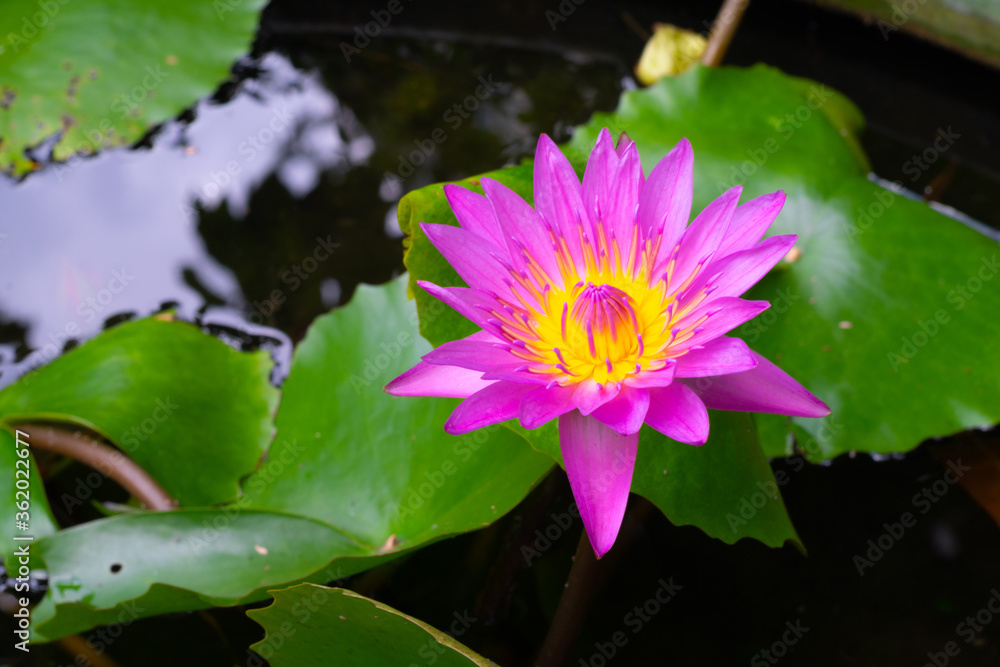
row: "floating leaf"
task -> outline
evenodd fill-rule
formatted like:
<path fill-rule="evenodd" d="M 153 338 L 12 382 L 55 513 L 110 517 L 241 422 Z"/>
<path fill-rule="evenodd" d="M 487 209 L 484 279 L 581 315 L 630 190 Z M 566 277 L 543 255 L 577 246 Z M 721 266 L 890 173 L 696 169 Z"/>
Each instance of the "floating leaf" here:
<path fill-rule="evenodd" d="M 335 664 L 339 667 L 369 667 L 375 665 L 435 664 L 444 667 L 496 667 L 494 663 L 478 655 L 445 633 L 397 610 L 348 590 L 304 584 L 273 592 L 274 602 L 270 607 L 248 611 L 249 616 L 263 626 L 267 633 L 266 638 L 251 647 L 274 667 L 328 664 Z M 463 632 L 469 628 L 463 625 L 459 627 Z"/>
<path fill-rule="evenodd" d="M 79 632 L 101 623 L 118 622 L 122 613 L 136 618 L 215 605 L 230 605 L 266 598 L 266 589 L 303 580 L 326 582 L 356 573 L 442 538 L 487 525 L 514 507 L 553 466 L 550 458 L 533 450 L 520 436 L 502 428 L 458 438 L 443 433 L 442 425 L 456 401 L 445 399 L 403 400 L 382 393 L 383 384 L 414 364 L 429 347 L 416 332 L 416 309 L 406 296 L 406 277 L 382 287 L 360 287 L 349 305 L 317 320 L 295 353 L 278 414 L 278 433 L 265 461 L 244 484 L 245 495 L 227 507 L 124 515 L 95 521 L 52 535 L 35 546 L 50 570 L 51 591 L 35 612 L 35 627 L 47 640 Z M 192 474 L 202 462 L 193 456 L 184 460 Z"/>
<path fill-rule="evenodd" d="M 51 158 L 62 161 L 78 153 L 90 154 L 107 147 L 131 144 L 141 138 L 150 128 L 169 119 L 213 91 L 227 78 L 231 65 L 249 50 L 265 0 L 251 0 L 207 2 L 199 0 L 116 0 L 108 2 L 70 2 L 66 0 L 6 0 L 0 13 L 0 170 L 21 174 L 35 167 L 24 151 L 56 135 Z"/>
<path fill-rule="evenodd" d="M 872 183 L 855 134 L 864 122 L 851 102 L 824 86 L 759 65 L 751 69 L 698 67 L 644 90 L 625 93 L 615 114 L 600 114 L 577 131 L 565 151 L 580 171 L 601 128 L 628 132 L 645 160 L 645 173 L 684 136 L 695 146 L 695 211 L 735 184 L 745 184 L 743 200 L 783 188 L 789 200 L 769 233 L 800 235 L 795 252 L 746 296 L 771 301 L 774 308 L 733 332 L 779 365 L 831 406 L 835 413 L 822 421 L 757 414 L 751 423 L 713 413 L 712 436 L 750 459 L 708 455 L 713 443 L 677 454 L 668 440 L 640 446 L 638 470 L 669 470 L 665 480 L 637 474 L 632 488 L 653 500 L 672 521 L 694 524 L 723 541 L 746 535 L 774 545 L 795 537 L 782 505 L 772 501 L 747 525 L 734 531 L 722 519 L 744 500 L 775 482 L 755 451 L 762 447 L 769 456 L 785 456 L 790 427 L 809 456 L 817 460 L 852 450 L 889 452 L 910 450 L 926 438 L 1000 420 L 1000 350 L 983 349 L 982 340 L 999 332 L 992 315 L 1000 309 L 999 291 L 982 289 L 962 305 L 953 299 L 978 271 L 988 269 L 997 243 L 926 206 Z M 443 307 L 415 284 L 418 279 L 445 285 L 463 284 L 419 228 L 418 222 L 457 224 L 438 184 L 407 194 L 398 208 L 401 227 L 409 235 L 406 262 L 421 318 L 421 330 L 435 345 L 470 334 L 476 327 Z M 664 494 L 656 485 L 668 483 L 675 456 L 683 458 L 688 489 L 713 489 L 712 477 L 739 478 L 737 495 L 711 493 L 684 500 L 681 487 Z M 489 174 L 531 201 L 531 168 L 522 166 Z M 542 452 L 558 453 L 554 427 L 527 436 Z M 927 324 L 943 308 L 953 324 Z M 479 192 L 478 177 L 460 183 Z M 908 356 L 907 338 L 921 354 Z M 935 330 L 924 340 L 921 325 Z"/>
<path fill-rule="evenodd" d="M 184 506 L 208 505 L 236 499 L 239 480 L 252 472 L 274 433 L 272 417 L 279 393 L 268 381 L 272 362 L 266 352 L 240 353 L 189 324 L 150 318 L 119 325 L 0 391 L 0 423 L 13 424 L 39 419 L 79 425 L 96 431 L 116 443 Z"/>
<path fill-rule="evenodd" d="M 867 179 L 867 164 L 857 152 L 855 133 L 861 123 L 857 110 L 832 90 L 763 66 L 749 68 L 697 69 L 643 91 L 625 93 L 615 115 L 599 115 L 574 135 L 573 146 L 577 152 L 588 150 L 604 123 L 624 127 L 653 167 L 656 157 L 686 135 L 695 147 L 695 209 L 700 208 L 733 184 L 744 184 L 743 200 L 782 188 L 789 199 L 768 234 L 799 234 L 792 262 L 783 263 L 746 296 L 772 302 L 772 308 L 734 332 L 760 353 L 774 361 L 834 409 L 832 417 L 823 420 L 791 419 L 800 444 L 812 459 L 828 458 L 853 450 L 886 453 L 908 451 L 925 439 L 1000 422 L 1000 348 L 982 343 L 1000 336 L 999 309 L 1000 248 L 996 241 L 902 194 L 900 188 L 886 188 Z M 764 448 L 772 456 L 786 455 L 785 417 L 757 416 Z M 942 129 L 943 146 L 958 140 L 950 129 Z"/>
<path fill-rule="evenodd" d="M 514 506 L 551 467 L 551 460 L 533 451 L 522 438 L 500 427 L 460 437 L 445 434 L 441 426 L 458 401 L 447 399 L 390 397 L 381 390 L 386 383 L 411 367 L 431 348 L 417 333 L 415 305 L 407 298 L 405 276 L 382 288 L 361 286 L 350 305 L 316 320 L 297 350 L 284 391 L 276 441 L 269 454 L 270 461 L 286 463 L 277 471 L 267 463 L 245 484 L 251 506 L 304 514 L 336 525 L 369 545 L 380 547 L 391 539 L 398 549 L 445 535 L 487 525 Z"/>

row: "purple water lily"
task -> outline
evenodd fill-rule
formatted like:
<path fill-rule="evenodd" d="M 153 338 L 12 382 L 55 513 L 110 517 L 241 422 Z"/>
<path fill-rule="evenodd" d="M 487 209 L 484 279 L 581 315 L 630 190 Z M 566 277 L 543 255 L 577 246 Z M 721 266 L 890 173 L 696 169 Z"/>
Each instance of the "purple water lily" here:
<path fill-rule="evenodd" d="M 589 537 L 598 559 L 613 545 L 624 514 L 643 422 L 680 443 L 702 445 L 710 434 L 707 408 L 815 417 L 829 415 L 829 407 L 739 339 L 723 335 L 769 308 L 769 303 L 738 298 L 793 248 L 794 234 L 761 239 L 785 201 L 781 191 L 738 205 L 742 187 L 732 188 L 710 204 L 690 223 L 693 153 L 687 139 L 681 140 L 645 178 L 635 143 L 624 140 L 616 150 L 609 132 L 603 129 L 590 156 L 582 185 L 565 157 L 547 135 L 539 137 L 534 166 L 535 209 L 498 181 L 481 178 L 485 197 L 451 184 L 444 191 L 461 227 L 422 223 L 422 230 L 470 287 L 441 287 L 421 280 L 421 287 L 481 327 L 483 331 L 440 346 L 385 388 L 390 394 L 465 398 L 444 425 L 448 433 L 459 434 L 515 418 L 529 430 L 558 417 L 562 458 Z"/>

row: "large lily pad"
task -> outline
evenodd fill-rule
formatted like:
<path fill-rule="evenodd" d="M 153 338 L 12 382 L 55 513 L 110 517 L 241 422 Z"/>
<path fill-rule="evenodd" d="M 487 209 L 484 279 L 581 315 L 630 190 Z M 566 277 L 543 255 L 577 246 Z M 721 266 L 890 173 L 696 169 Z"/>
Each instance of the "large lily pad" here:
<path fill-rule="evenodd" d="M 251 647 L 274 667 L 331 664 L 341 667 L 366 667 L 378 665 L 436 664 L 445 667 L 496 667 L 494 663 L 476 654 L 447 634 L 397 610 L 348 590 L 303 584 L 273 593 L 275 602 L 267 608 L 248 611 L 248 615 L 264 627 L 267 637 Z M 464 632 L 471 621 L 459 617 L 453 625 L 455 633 Z"/>
<path fill-rule="evenodd" d="M 441 426 L 456 401 L 441 399 L 399 399 L 382 393 L 383 384 L 415 363 L 429 347 L 416 332 L 416 308 L 406 297 L 405 277 L 383 287 L 361 287 L 349 305 L 317 320 L 295 353 L 279 411 L 277 436 L 265 462 L 244 483 L 245 494 L 227 507 L 132 514 L 103 519 L 54 534 L 36 544 L 37 552 L 49 568 L 53 588 L 34 614 L 40 638 L 53 639 L 105 623 L 215 605 L 231 605 L 265 598 L 267 589 L 304 580 L 324 583 L 358 572 L 449 535 L 483 527 L 513 508 L 552 467 L 552 459 L 533 450 L 522 438 L 505 429 L 461 438 L 445 435 Z M 193 457 L 186 463 L 192 471 L 201 463 Z"/>
<path fill-rule="evenodd" d="M 128 454 L 184 506 L 208 505 L 233 500 L 237 497 L 239 480 L 252 472 L 274 433 L 272 417 L 279 393 L 268 381 L 272 363 L 266 352 L 240 353 L 187 323 L 151 318 L 119 325 L 30 374 L 0 392 L 0 422 L 11 424 L 41 419 L 83 426 L 104 435 Z"/>
<path fill-rule="evenodd" d="M 834 415 L 824 420 L 792 419 L 800 443 L 812 459 L 824 459 L 853 450 L 886 453 L 908 451 L 925 439 L 1000 422 L 1000 348 L 984 343 L 1000 336 L 1000 281 L 993 283 L 999 270 L 1000 248 L 995 240 L 904 195 L 901 188 L 888 189 L 866 178 L 867 164 L 856 150 L 860 118 L 839 95 L 821 85 L 786 76 L 771 67 L 697 69 L 676 80 L 665 80 L 648 91 L 626 93 L 614 115 L 598 115 L 575 135 L 573 145 L 578 154 L 593 142 L 602 126 L 610 122 L 625 128 L 640 147 L 647 169 L 680 138 L 687 135 L 695 149 L 695 208 L 702 207 L 732 184 L 743 183 L 745 199 L 783 188 L 789 199 L 769 234 L 798 233 L 800 257 L 770 273 L 748 296 L 771 301 L 774 307 L 735 332 L 759 352 L 775 361 L 831 406 Z M 784 418 L 760 415 L 761 441 L 770 456 L 787 454 Z M 936 146 L 946 150 L 957 138 L 945 128 Z"/>
<path fill-rule="evenodd" d="M 0 11 L 0 170 L 21 174 L 35 167 L 24 151 L 59 133 L 51 150 L 54 160 L 64 160 L 77 153 L 90 154 L 107 147 L 134 143 L 152 127 L 171 118 L 211 92 L 227 77 L 232 63 L 249 50 L 264 0 L 206 2 L 202 0 L 106 0 L 99 2 L 70 2 L 66 0 L 7 0 Z"/>
<path fill-rule="evenodd" d="M 267 463 L 245 484 L 251 507 L 278 508 L 330 522 L 374 547 L 389 541 L 401 548 L 446 534 L 486 525 L 515 505 L 551 466 L 551 461 L 530 449 L 521 437 L 501 428 L 461 437 L 445 435 L 441 426 L 458 401 L 426 398 L 402 398 L 385 395 L 383 385 L 415 364 L 431 348 L 416 332 L 416 310 L 406 296 L 405 276 L 384 288 L 360 287 L 352 305 L 318 319 L 297 349 L 291 373 L 285 385 L 276 441 L 268 456 L 272 462 L 286 462 L 277 472 Z"/>

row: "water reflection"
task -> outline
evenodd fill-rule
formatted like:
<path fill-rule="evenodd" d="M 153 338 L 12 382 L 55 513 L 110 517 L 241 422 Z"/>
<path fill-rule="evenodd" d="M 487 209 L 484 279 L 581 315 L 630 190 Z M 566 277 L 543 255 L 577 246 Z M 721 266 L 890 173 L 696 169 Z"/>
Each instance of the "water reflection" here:
<path fill-rule="evenodd" d="M 605 58 L 575 63 L 556 53 L 517 52 L 493 46 L 456 50 L 453 44 L 431 40 L 384 42 L 385 50 L 348 65 L 336 50 L 297 37 L 268 46 L 275 50 L 239 68 L 251 72 L 227 99 L 202 100 L 187 120 L 168 123 L 138 150 L 117 150 L 48 167 L 20 182 L 0 181 L 0 197 L 6 213 L 0 235 L 0 386 L 55 358 L 70 341 L 83 341 L 98 333 L 107 321 L 146 315 L 168 305 L 183 319 L 278 328 L 287 340 L 297 340 L 316 316 L 349 299 L 358 283 L 382 283 L 403 270 L 396 205 L 405 192 L 434 181 L 451 180 L 493 169 L 530 154 L 539 131 L 567 139 L 564 128 L 586 120 L 594 110 L 613 108 L 628 65 Z"/>
<path fill-rule="evenodd" d="M 147 150 L 112 151 L 92 159 L 77 159 L 32 175 L 22 183 L 0 182 L 7 222 L 0 248 L 0 319 L 20 325 L 2 354 L 9 364 L 17 346 L 36 350 L 1 378 L 4 385 L 33 366 L 52 360 L 70 339 L 83 340 L 98 332 L 107 318 L 124 313 L 148 314 L 169 300 L 184 318 L 193 318 L 208 301 L 243 310 L 246 302 L 236 275 L 208 252 L 197 230 L 197 209 L 214 210 L 225 207 L 234 219 L 246 215 L 252 192 L 272 173 L 293 197 L 309 194 L 327 169 L 346 169 L 371 154 L 371 141 L 350 114 L 338 114 L 338 103 L 316 75 L 300 72 L 284 56 L 270 55 L 262 60 L 260 77 L 245 81 L 235 98 L 224 104 L 201 102 L 190 125 L 174 121 L 164 127 Z M 337 125 L 341 115 L 349 119 L 345 129 Z"/>

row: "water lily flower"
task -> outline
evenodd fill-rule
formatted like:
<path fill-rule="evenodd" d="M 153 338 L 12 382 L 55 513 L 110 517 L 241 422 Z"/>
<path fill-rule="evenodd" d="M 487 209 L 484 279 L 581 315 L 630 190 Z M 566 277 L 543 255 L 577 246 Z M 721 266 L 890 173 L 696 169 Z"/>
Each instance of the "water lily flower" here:
<path fill-rule="evenodd" d="M 785 202 L 781 191 L 738 205 L 742 187 L 733 187 L 710 204 L 690 223 L 693 153 L 688 140 L 681 140 L 646 177 L 634 142 L 623 140 L 616 149 L 609 132 L 603 129 L 590 155 L 581 185 L 570 164 L 549 137 L 541 135 L 534 160 L 534 208 L 502 183 L 483 177 L 484 197 L 456 185 L 445 185 L 446 197 L 461 226 L 421 223 L 423 231 L 469 287 L 443 287 L 422 281 L 417 284 L 483 329 L 469 337 L 441 345 L 385 388 L 390 394 L 463 397 L 444 427 L 454 435 L 516 418 L 528 430 L 557 418 L 562 459 L 590 541 L 598 559 L 612 547 L 623 519 L 643 423 L 681 443 L 702 445 L 710 434 L 707 408 L 815 417 L 828 416 L 829 408 L 783 371 L 727 332 L 760 314 L 770 303 L 738 298 L 787 254 L 797 240 L 794 235 L 762 237 Z"/>

